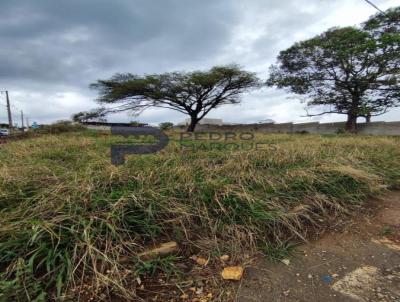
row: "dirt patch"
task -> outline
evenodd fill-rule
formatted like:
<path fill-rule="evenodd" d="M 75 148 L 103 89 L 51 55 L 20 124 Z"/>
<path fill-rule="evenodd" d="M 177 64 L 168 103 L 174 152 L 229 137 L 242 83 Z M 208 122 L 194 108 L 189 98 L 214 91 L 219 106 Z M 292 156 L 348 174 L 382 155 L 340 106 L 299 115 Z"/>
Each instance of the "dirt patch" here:
<path fill-rule="evenodd" d="M 377 221 L 381 222 L 382 224 L 386 224 L 395 227 L 399 228 L 400 226 L 400 193 L 393 193 L 389 195 L 391 199 L 386 199 L 385 197 L 381 210 L 376 217 Z M 379 202 L 379 199 L 376 201 Z"/>
<path fill-rule="evenodd" d="M 333 284 L 332 289 L 341 293 L 346 296 L 350 297 L 356 300 L 364 300 L 363 296 L 369 296 L 368 290 L 371 289 L 377 285 L 379 281 L 379 269 L 373 266 L 364 266 L 356 269 L 348 274 L 338 281 Z"/>
<path fill-rule="evenodd" d="M 263 258 L 257 259 L 253 265 L 246 270 L 244 279 L 239 286 L 237 301 L 244 302 L 260 301 L 264 302 L 271 301 L 400 301 L 400 192 L 392 192 L 382 197 L 371 200 L 368 204 L 375 214 L 354 218 L 351 224 L 340 233 L 333 232 L 325 235 L 319 240 L 300 246 L 288 266 L 282 263 L 272 264 Z"/>

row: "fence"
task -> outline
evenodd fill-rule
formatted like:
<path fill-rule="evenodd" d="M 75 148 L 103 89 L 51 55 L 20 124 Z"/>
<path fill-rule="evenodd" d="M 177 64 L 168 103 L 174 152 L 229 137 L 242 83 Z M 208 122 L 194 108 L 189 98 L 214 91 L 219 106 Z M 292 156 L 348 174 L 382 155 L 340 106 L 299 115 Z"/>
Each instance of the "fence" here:
<path fill-rule="evenodd" d="M 282 124 L 272 123 L 246 124 L 222 125 L 223 126 L 214 125 L 196 125 L 196 131 L 200 132 L 203 131 L 255 131 L 269 133 L 297 133 L 326 134 L 333 134 L 337 133 L 345 128 L 345 122 L 327 123 L 309 122 L 311 123 L 280 123 Z M 396 135 L 400 136 L 400 121 L 394 122 L 379 122 L 361 123 L 357 124 L 358 129 L 358 133 L 368 135 Z M 186 127 L 179 126 L 175 129 L 183 129 Z"/>

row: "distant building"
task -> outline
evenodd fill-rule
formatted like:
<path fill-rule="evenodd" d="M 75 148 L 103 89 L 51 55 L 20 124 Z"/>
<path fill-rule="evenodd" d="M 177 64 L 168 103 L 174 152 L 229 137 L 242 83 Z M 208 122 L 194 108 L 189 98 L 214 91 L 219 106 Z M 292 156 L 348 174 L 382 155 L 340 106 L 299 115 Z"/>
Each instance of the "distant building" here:
<path fill-rule="evenodd" d="M 34 121 L 32 125 L 31 126 L 32 129 L 37 129 L 41 127 L 37 124 L 38 123 Z"/>
<path fill-rule="evenodd" d="M 204 119 L 200 120 L 198 124 L 203 125 L 217 125 L 221 126 L 223 125 L 223 121 L 222 119 L 206 118 L 202 118 Z M 191 119 L 190 118 L 186 118 L 184 122 L 178 123 L 178 126 L 186 126 L 190 124 Z"/>

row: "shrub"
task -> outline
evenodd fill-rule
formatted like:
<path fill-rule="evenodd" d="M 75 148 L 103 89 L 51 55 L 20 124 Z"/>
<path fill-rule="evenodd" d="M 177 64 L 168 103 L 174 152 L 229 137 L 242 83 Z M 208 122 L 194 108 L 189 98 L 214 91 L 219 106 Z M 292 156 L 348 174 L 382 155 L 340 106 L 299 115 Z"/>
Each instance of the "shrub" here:
<path fill-rule="evenodd" d="M 164 122 L 159 124 L 159 128 L 164 131 L 172 129 L 172 128 L 174 125 L 173 123 L 169 122 Z"/>
<path fill-rule="evenodd" d="M 57 134 L 67 132 L 75 132 L 82 131 L 86 129 L 83 125 L 77 124 L 75 124 L 69 121 L 59 121 L 50 125 L 45 125 L 40 128 L 36 129 L 33 130 L 36 132 L 42 134 Z"/>

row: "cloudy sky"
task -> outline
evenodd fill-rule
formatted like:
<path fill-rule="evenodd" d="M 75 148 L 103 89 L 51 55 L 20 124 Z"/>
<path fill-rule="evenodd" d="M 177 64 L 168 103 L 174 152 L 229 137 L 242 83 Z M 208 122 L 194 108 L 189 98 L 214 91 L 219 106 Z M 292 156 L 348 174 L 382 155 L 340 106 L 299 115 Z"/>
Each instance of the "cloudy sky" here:
<path fill-rule="evenodd" d="M 203 69 L 219 64 L 237 63 L 249 70 L 256 72 L 262 78 L 267 78 L 269 65 L 274 62 L 279 51 L 288 47 L 295 41 L 309 38 L 333 26 L 355 25 L 365 20 L 377 11 L 362 0 L 152 0 L 0 0 L 0 90 L 9 90 L 13 108 L 14 119 L 18 121 L 18 110 L 23 110 L 32 122 L 47 123 L 62 119 L 67 119 L 75 112 L 96 108 L 96 93 L 88 88 L 89 84 L 99 79 L 108 78 L 117 72 L 129 72 L 138 74 Z M 243 97 L 243 104 L 223 107 L 211 113 L 208 117 L 221 118 L 229 122 L 257 122 L 264 119 L 272 119 L 278 122 L 295 121 L 311 121 L 305 115 L 304 106 L 296 97 L 275 89 L 266 88 Z M 179 122 L 185 118 L 182 114 L 169 110 L 150 110 L 137 117 L 131 117 L 126 114 L 109 117 L 113 121 L 138 120 L 155 124 L 165 121 Z M 398 5 L 400 0 L 374 0 L 382 10 Z M 400 110 L 396 109 L 374 120 L 400 120 Z M 0 97 L 0 122 L 6 122 L 5 99 L 3 93 Z M 318 118 L 323 121 L 343 120 L 344 116 L 331 115 Z"/>

